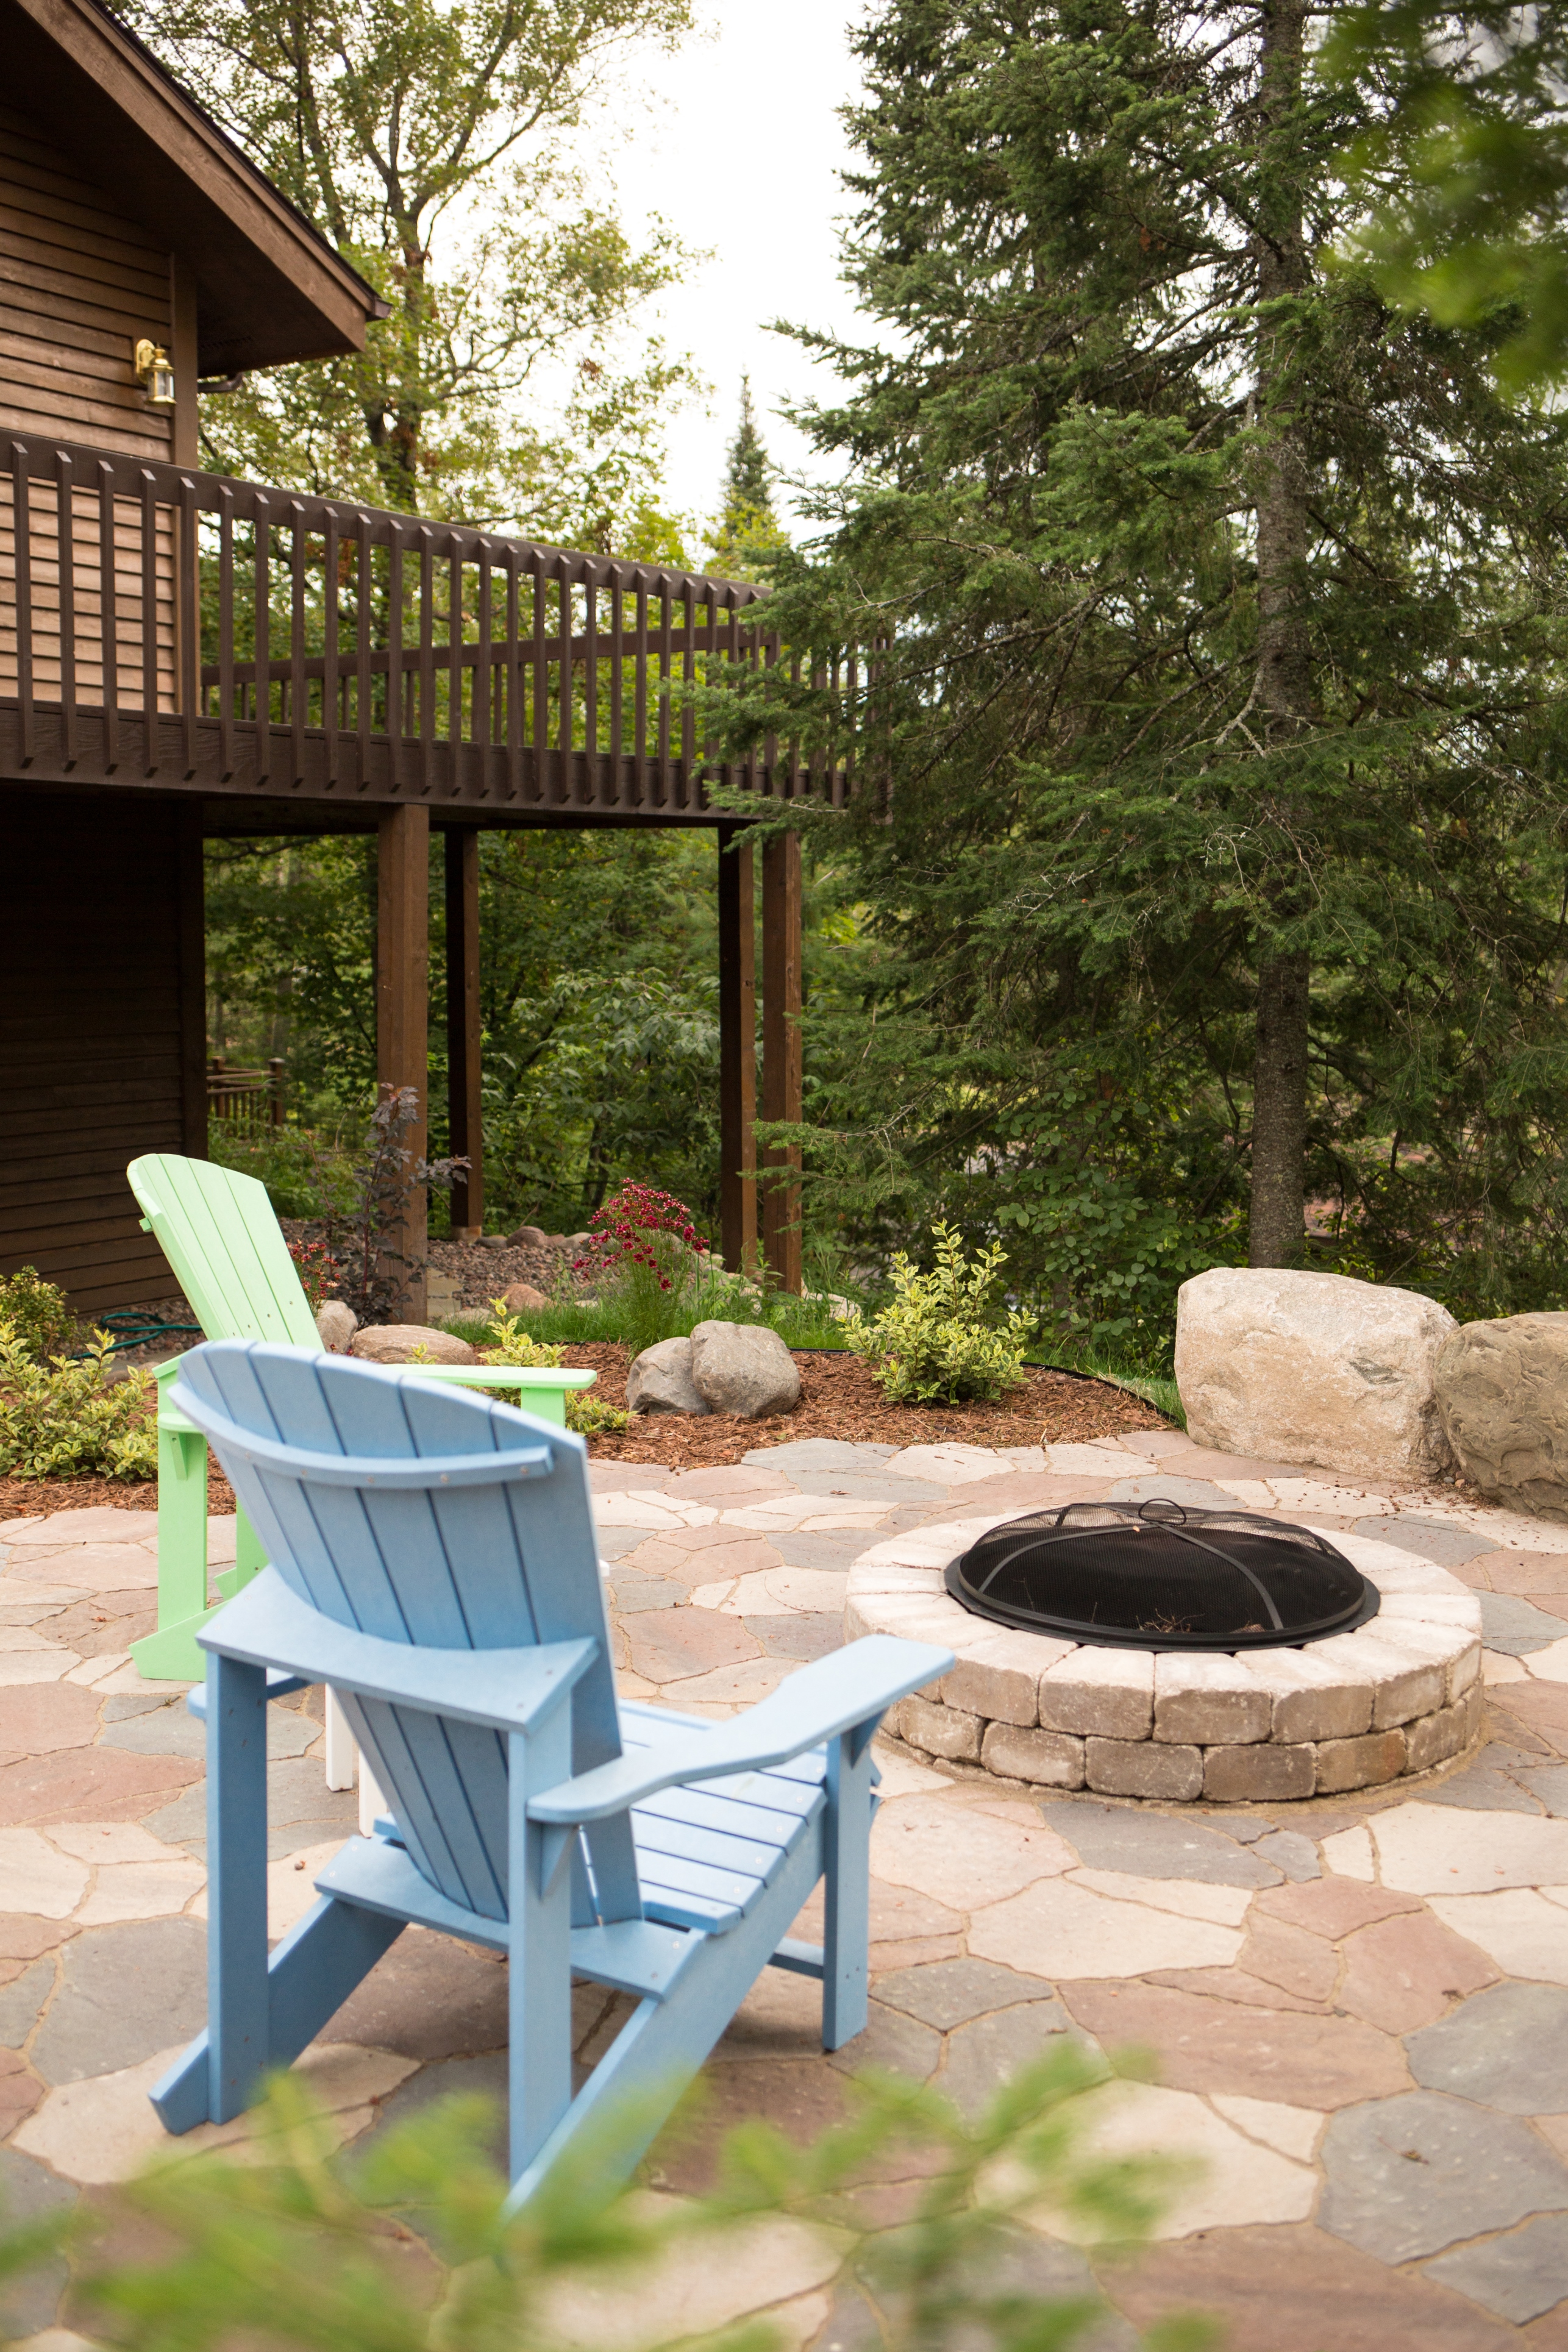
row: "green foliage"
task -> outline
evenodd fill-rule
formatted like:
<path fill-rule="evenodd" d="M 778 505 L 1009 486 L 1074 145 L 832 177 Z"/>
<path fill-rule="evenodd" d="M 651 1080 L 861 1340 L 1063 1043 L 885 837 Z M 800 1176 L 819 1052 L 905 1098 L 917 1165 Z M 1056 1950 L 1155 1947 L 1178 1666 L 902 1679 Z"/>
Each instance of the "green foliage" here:
<path fill-rule="evenodd" d="M 689 24 L 686 0 L 579 0 L 579 5 L 521 9 L 500 0 L 454 8 L 412 0 L 354 12 L 308 0 L 142 0 L 128 11 L 135 26 L 388 307 L 359 353 L 261 374 L 203 404 L 204 461 L 221 470 L 405 511 L 521 528 L 540 539 L 649 556 L 670 527 L 657 511 L 662 415 L 692 379 L 647 333 L 640 315 L 685 257 L 657 218 L 634 240 L 573 152 L 585 110 L 632 46 L 649 37 L 672 45 Z"/>
<path fill-rule="evenodd" d="M 756 420 L 748 376 L 742 376 L 738 429 L 728 451 L 721 511 L 711 530 L 710 563 L 717 572 L 738 579 L 768 581 L 774 558 L 789 541 L 773 505 L 774 469 L 767 455 Z"/>
<path fill-rule="evenodd" d="M 0 1276 L 0 1317 L 34 1361 L 41 1363 L 69 1347 L 76 1331 L 76 1318 L 62 1290 L 43 1279 L 32 1266 L 26 1266 L 8 1276 Z"/>
<path fill-rule="evenodd" d="M 335 1270 L 334 1291 L 363 1324 L 395 1320 L 414 1270 L 414 1263 L 403 1246 L 410 1204 L 417 1187 L 449 1188 L 456 1165 L 450 1159 L 429 1160 L 415 1153 L 411 1139 L 417 1129 L 420 1105 L 415 1088 L 406 1087 L 386 1094 L 371 1113 L 359 1160 L 350 1168 L 347 1201 L 331 1198 L 325 1170 L 319 1190 L 326 1197 L 324 1245 Z"/>
<path fill-rule="evenodd" d="M 569 1391 L 565 1401 L 566 1426 L 582 1436 L 619 1433 L 629 1426 L 631 1416 L 626 1410 L 613 1406 L 590 1390 Z"/>
<path fill-rule="evenodd" d="M 1255 1076 L 1265 975 L 1307 959 L 1304 1139 L 1271 1146 L 1333 1220 L 1333 1246 L 1384 1278 L 1515 1307 L 1556 1303 L 1568 1265 L 1568 1064 L 1561 1007 L 1568 834 L 1564 694 L 1568 415 L 1499 394 L 1505 318 L 1451 327 L 1391 304 L 1369 268 L 1317 262 L 1361 217 L 1342 159 L 1384 108 L 1374 69 L 1330 89 L 1307 69 L 1302 12 L 1282 7 L 1223 20 L 1174 4 L 888 0 L 855 38 L 866 75 L 846 269 L 868 324 L 862 344 L 805 338 L 840 374 L 838 400 L 798 419 L 836 473 L 816 546 L 780 558 L 772 614 L 798 661 L 738 679 L 705 710 L 731 745 L 795 735 L 855 764 L 863 789 L 837 846 L 839 902 L 855 921 L 836 992 L 813 991 L 805 1017 L 809 1215 L 871 1262 L 943 1216 L 978 1241 L 1005 1234 L 1019 1294 L 1059 1336 L 1120 1334 L 1153 1355 L 1183 1272 L 1248 1255 L 1261 1120 Z M 852 688 L 847 652 L 881 644 Z"/>
<path fill-rule="evenodd" d="M 231 1119 L 211 1118 L 208 1123 L 208 1158 L 216 1164 L 256 1178 L 265 1185 L 272 1210 L 280 1217 L 317 1220 L 333 1208 L 346 1209 L 352 1197 L 353 1162 L 336 1135 L 305 1128 L 295 1119 L 276 1127 L 264 1127 L 250 1135 Z"/>
<path fill-rule="evenodd" d="M 943 1223 L 935 1227 L 934 1267 L 922 1275 L 905 1253 L 895 1254 L 891 1270 L 893 1297 L 873 1319 L 855 1311 L 844 1325 L 848 1347 L 872 1361 L 874 1374 L 887 1396 L 896 1402 L 994 1401 L 1016 1385 L 1035 1320 L 1018 1310 L 1008 1310 L 999 1327 L 989 1308 L 989 1296 L 1007 1258 L 999 1245 L 982 1252 L 972 1264 L 966 1260 L 961 1234 Z"/>
<path fill-rule="evenodd" d="M 519 1318 L 507 1312 L 503 1299 L 492 1300 L 492 1321 L 483 1330 L 479 1349 L 483 1361 L 498 1365 L 548 1368 L 562 1365 L 565 1346 L 536 1341 L 522 1328 Z M 566 1426 L 582 1436 L 621 1432 L 628 1425 L 630 1414 L 585 1391 L 568 1391 L 565 1399 Z"/>
<path fill-rule="evenodd" d="M 1557 0 L 1523 10 L 1491 0 L 1455 10 L 1423 0 L 1398 0 L 1398 5 L 1355 5 L 1334 18 L 1319 63 L 1331 89 L 1375 76 L 1386 97 L 1379 117 L 1359 131 L 1349 154 L 1351 184 L 1368 209 L 1343 236 L 1348 256 L 1368 264 L 1383 293 L 1403 310 L 1423 310 L 1442 326 L 1496 326 L 1498 378 L 1517 394 L 1542 393 L 1568 372 L 1568 121 L 1562 97 L 1568 81 L 1568 15 Z"/>
<path fill-rule="evenodd" d="M 110 1381 L 112 1360 L 110 1334 L 100 1330 L 83 1359 L 74 1361 L 58 1354 L 46 1363 L 35 1358 L 28 1335 L 0 1310 L 0 1475 L 26 1479 L 65 1479 L 91 1476 L 142 1481 L 157 1476 L 155 1401 L 150 1374 L 139 1370 Z"/>
<path fill-rule="evenodd" d="M 616 2189 L 606 2157 L 624 2116 L 561 2166 L 521 2217 L 506 2217 L 506 2185 L 490 2158 L 496 2121 L 485 2100 L 451 2097 L 377 2135 L 363 2155 L 333 2158 L 330 2132 L 295 2075 L 278 2077 L 242 2157 L 220 2151 L 163 2162 L 125 2192 L 172 2245 L 167 2255 L 100 2277 L 93 2296 L 124 2352 L 210 2352 L 247 2341 L 303 2352 L 559 2352 L 559 2313 L 586 2293 L 634 2294 L 654 2265 L 744 2265 L 749 2228 L 784 2214 L 829 2228 L 843 2252 L 842 2284 L 875 2305 L 893 2352 L 1068 2352 L 1109 2316 L 1086 2265 L 1076 2290 L 1037 2292 L 1041 2225 L 1049 2222 L 1079 2242 L 1131 2244 L 1146 2232 L 1175 2168 L 1158 2159 L 1103 2160 L 1085 2142 L 1089 2117 L 1115 2091 L 1104 2063 L 1072 2044 L 1017 2074 L 973 2126 L 932 2091 L 889 2077 L 864 2076 L 851 2086 L 850 2119 L 801 2149 L 768 2123 L 751 2121 L 728 2136 L 718 2186 L 706 2199 L 655 2200 Z M 856 2192 L 895 2158 L 920 2189 L 910 2218 L 892 2229 L 868 2230 Z M 1148 2352 L 1202 2352 L 1215 2337 L 1201 2319 L 1174 2315 L 1142 2338 Z M 765 2330 L 687 2342 L 766 2345 Z"/>

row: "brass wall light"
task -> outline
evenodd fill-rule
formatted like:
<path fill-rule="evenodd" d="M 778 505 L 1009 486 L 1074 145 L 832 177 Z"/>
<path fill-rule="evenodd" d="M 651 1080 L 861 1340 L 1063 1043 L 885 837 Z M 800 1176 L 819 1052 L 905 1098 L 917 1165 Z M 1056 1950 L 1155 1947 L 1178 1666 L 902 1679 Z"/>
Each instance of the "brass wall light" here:
<path fill-rule="evenodd" d="M 143 386 L 150 404 L 175 405 L 175 382 L 174 371 L 166 348 L 143 336 L 134 344 L 133 371 Z"/>

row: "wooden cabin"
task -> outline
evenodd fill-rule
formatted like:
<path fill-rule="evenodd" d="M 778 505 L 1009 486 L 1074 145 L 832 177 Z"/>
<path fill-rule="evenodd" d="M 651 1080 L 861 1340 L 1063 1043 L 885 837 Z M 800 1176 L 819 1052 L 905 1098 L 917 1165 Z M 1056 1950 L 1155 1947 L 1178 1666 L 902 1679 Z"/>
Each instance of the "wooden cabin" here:
<path fill-rule="evenodd" d="M 93 0 L 0 0 L 0 1272 L 31 1264 L 91 1312 L 167 1296 L 171 1278 L 123 1181 L 127 1162 L 152 1150 L 205 1153 L 206 1128 L 202 843 L 208 835 L 363 830 L 379 835 L 378 1055 L 382 1083 L 426 1088 L 427 857 L 431 824 L 458 833 L 447 860 L 452 1147 L 476 1160 L 461 1216 L 481 1230 L 477 830 L 493 824 L 701 824 L 719 837 L 726 1256 L 739 1264 L 756 1236 L 751 854 L 706 791 L 714 775 L 763 797 L 845 796 L 845 779 L 803 769 L 771 744 L 734 770 L 708 760 L 679 688 L 710 658 L 776 661 L 748 587 L 216 478 L 199 468 L 198 383 L 361 348 L 380 300 L 121 24 Z M 799 1117 L 799 860 L 794 835 L 763 853 L 764 1112 Z M 785 1285 L 800 1286 L 794 1211 L 782 1191 L 763 1202 L 763 1244 Z"/>

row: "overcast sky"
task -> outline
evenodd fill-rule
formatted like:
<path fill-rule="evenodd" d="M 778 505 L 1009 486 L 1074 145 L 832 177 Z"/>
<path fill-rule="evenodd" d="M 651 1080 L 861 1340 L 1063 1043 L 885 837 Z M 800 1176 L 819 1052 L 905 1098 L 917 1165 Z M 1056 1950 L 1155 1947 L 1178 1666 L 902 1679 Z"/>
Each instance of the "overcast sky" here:
<path fill-rule="evenodd" d="M 819 375 L 799 346 L 764 330 L 775 316 L 845 331 L 853 321 L 853 304 L 839 279 L 835 217 L 846 208 L 838 173 L 850 153 L 836 110 L 858 89 L 858 76 L 847 47 L 847 26 L 860 12 L 859 0 L 732 0 L 721 12 L 709 0 L 697 0 L 700 32 L 670 58 L 650 50 L 629 80 L 646 91 L 647 105 L 623 117 L 630 134 L 615 166 L 628 226 L 647 213 L 660 213 L 686 245 L 713 253 L 663 299 L 664 331 L 672 349 L 689 351 L 713 394 L 673 422 L 669 436 L 668 498 L 675 509 L 706 520 L 717 509 L 725 450 L 735 428 L 742 373 L 749 372 L 764 440 L 774 461 L 795 469 L 808 463 L 806 446 L 772 414 L 782 399 L 805 394 Z"/>

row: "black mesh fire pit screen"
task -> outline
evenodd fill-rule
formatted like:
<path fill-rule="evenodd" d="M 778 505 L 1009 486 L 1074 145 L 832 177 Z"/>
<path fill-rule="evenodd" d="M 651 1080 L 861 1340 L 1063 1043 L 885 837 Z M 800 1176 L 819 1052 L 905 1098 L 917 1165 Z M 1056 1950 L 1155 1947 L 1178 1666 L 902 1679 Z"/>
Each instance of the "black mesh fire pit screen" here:
<path fill-rule="evenodd" d="M 1122 1644 L 1154 1650 L 1225 1650 L 1297 1644 L 1356 1627 L 1377 1613 L 1379 1592 L 1327 1539 L 1306 1528 L 1238 1510 L 1194 1509 L 1158 1496 L 1143 1504 L 1078 1503 L 1011 1519 L 986 1533 L 945 1571 L 948 1590 L 966 1609 L 1001 1622 L 1093 1644 Z"/>

